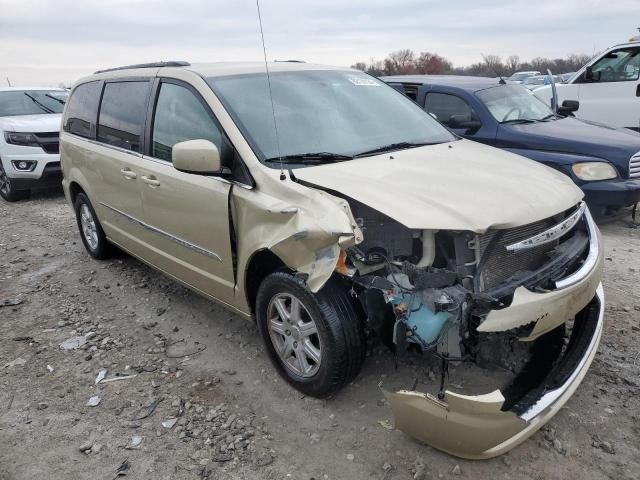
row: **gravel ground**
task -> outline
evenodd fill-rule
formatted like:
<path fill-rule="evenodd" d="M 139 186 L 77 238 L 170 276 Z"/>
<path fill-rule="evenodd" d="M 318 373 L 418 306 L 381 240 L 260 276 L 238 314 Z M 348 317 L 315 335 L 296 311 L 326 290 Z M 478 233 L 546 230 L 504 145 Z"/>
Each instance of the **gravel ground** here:
<path fill-rule="evenodd" d="M 363 479 L 498 478 L 521 479 L 640 479 L 640 232 L 625 218 L 602 226 L 606 251 L 605 291 L 607 296 L 605 333 L 596 359 L 582 386 L 550 424 L 507 455 L 493 460 L 472 462 L 457 459 L 417 443 L 391 427 L 391 414 L 379 386 L 390 388 L 409 387 L 417 377 L 421 385 L 433 384 L 434 370 L 402 363 L 396 371 L 392 355 L 379 348 L 373 348 L 359 377 L 336 397 L 325 401 L 305 397 L 282 382 L 269 363 L 254 325 L 185 289 L 124 253 L 104 263 L 91 259 L 82 248 L 71 211 L 59 193 L 49 193 L 15 204 L 0 203 L 0 479 L 194 479 Z M 101 371 L 107 381 L 95 384 Z M 451 373 L 451 383 L 457 383 L 455 368 Z"/>

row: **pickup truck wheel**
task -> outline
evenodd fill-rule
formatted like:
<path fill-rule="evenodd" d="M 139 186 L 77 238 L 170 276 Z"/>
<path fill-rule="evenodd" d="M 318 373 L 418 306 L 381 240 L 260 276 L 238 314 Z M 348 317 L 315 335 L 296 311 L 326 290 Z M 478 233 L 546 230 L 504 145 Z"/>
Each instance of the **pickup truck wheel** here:
<path fill-rule="evenodd" d="M 332 278 L 316 295 L 309 291 L 302 281 L 289 273 L 277 272 L 268 276 L 259 287 L 256 305 L 258 326 L 270 358 L 279 372 L 294 388 L 314 397 L 327 397 L 354 379 L 358 373 L 364 361 L 366 344 L 362 322 L 345 288 Z"/>
<path fill-rule="evenodd" d="M 94 210 L 87 196 L 83 193 L 79 193 L 76 198 L 74 206 L 78 226 L 83 243 L 88 253 L 95 259 L 105 259 L 109 257 L 110 251 L 110 245 L 98 220 Z"/>
<path fill-rule="evenodd" d="M 29 197 L 30 191 L 28 190 L 15 190 L 11 184 L 11 180 L 6 174 L 1 162 L 0 163 L 0 196 L 5 200 L 9 202 L 13 202 L 24 199 Z"/>

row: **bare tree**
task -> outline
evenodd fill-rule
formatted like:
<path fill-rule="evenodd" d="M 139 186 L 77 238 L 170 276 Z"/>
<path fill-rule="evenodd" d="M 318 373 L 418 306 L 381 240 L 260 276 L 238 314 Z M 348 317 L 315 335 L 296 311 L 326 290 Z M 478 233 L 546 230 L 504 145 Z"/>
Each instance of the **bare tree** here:
<path fill-rule="evenodd" d="M 388 75 L 401 74 L 408 74 L 415 73 L 415 56 L 412 50 L 408 49 L 404 49 L 391 53 L 384 61 L 384 73 Z"/>
<path fill-rule="evenodd" d="M 421 52 L 415 63 L 415 69 L 417 73 L 424 74 L 442 74 L 451 70 L 452 66 L 451 62 L 440 56 L 429 52 Z"/>
<path fill-rule="evenodd" d="M 520 64 L 520 57 L 516 55 L 512 55 L 506 58 L 506 65 L 507 73 L 510 75 L 518 71 Z"/>

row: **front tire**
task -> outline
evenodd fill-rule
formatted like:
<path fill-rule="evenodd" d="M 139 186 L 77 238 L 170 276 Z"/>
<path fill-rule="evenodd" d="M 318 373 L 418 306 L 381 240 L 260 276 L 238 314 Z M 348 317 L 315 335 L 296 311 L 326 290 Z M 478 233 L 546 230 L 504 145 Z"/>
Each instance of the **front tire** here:
<path fill-rule="evenodd" d="M 107 240 L 96 214 L 87 196 L 83 193 L 79 193 L 76 198 L 74 205 L 76 215 L 77 223 L 83 243 L 87 251 L 93 258 L 101 260 L 109 257 L 111 252 L 111 247 Z"/>
<path fill-rule="evenodd" d="M 10 178 L 6 174 L 6 173 L 0 160 L 0 196 L 5 200 L 9 202 L 13 202 L 28 198 L 30 194 L 30 190 L 16 190 L 13 186 Z"/>
<path fill-rule="evenodd" d="M 332 394 L 354 379 L 360 370 L 365 358 L 366 344 L 362 321 L 345 287 L 336 279 L 330 279 L 318 293 L 311 293 L 301 280 L 288 273 L 278 271 L 268 276 L 259 287 L 256 305 L 257 323 L 270 359 L 282 377 L 296 389 L 308 395 L 321 398 Z"/>

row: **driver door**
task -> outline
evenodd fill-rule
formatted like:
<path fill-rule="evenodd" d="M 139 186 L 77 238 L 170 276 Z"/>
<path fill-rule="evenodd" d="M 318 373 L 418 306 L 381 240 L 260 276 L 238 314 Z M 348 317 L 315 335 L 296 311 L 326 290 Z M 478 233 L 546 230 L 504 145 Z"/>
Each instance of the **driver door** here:
<path fill-rule="evenodd" d="M 579 85 L 579 98 L 580 106 L 576 114 L 577 118 L 582 118 L 616 127 L 640 129 L 640 46 L 636 47 L 626 47 L 609 52 L 594 63 L 591 67 L 593 78 L 587 80 L 585 71 L 577 81 Z"/>
<path fill-rule="evenodd" d="M 479 117 L 475 110 L 466 99 L 459 95 L 447 92 L 438 91 L 437 89 L 432 89 L 426 93 L 424 104 L 424 109 L 450 130 L 460 136 L 472 140 L 491 145 L 495 144 L 495 129 L 491 129 L 487 121 L 481 122 Z M 479 122 L 479 126 L 473 128 L 461 127 L 451 120 L 454 116 L 458 119 L 469 121 Z"/>
<path fill-rule="evenodd" d="M 229 205 L 230 183 L 221 177 L 196 174 L 179 171 L 173 167 L 171 160 L 172 146 L 179 142 L 196 139 L 206 139 L 217 145 L 220 152 L 222 164 L 233 154 L 231 146 L 205 102 L 194 88 L 180 81 L 162 79 L 154 88 L 154 104 L 148 129 L 150 139 L 139 169 L 139 178 L 144 218 L 150 232 L 147 237 L 150 248 L 147 256 L 150 262 L 172 276 L 205 294 L 229 304 L 234 304 L 234 274 L 230 230 Z"/>

